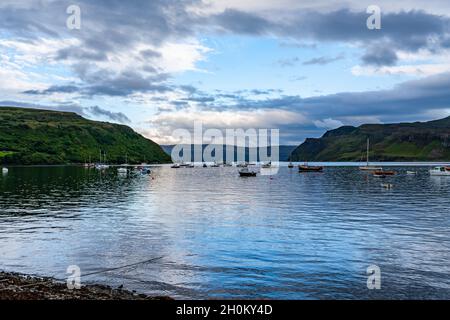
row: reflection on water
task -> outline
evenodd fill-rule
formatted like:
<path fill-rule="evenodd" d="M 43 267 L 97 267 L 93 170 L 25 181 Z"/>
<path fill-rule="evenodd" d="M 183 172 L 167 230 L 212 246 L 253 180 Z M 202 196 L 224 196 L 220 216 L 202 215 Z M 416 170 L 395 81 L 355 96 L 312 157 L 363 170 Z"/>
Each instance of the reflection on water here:
<path fill-rule="evenodd" d="M 415 168 L 419 176 L 406 176 L 407 167 L 394 168 L 400 173 L 384 180 L 375 178 L 352 167 L 327 167 L 324 173 L 298 173 L 295 169 L 281 168 L 278 175 L 239 178 L 236 168 L 212 168 L 172 169 L 168 167 L 154 167 L 152 176 L 130 175 L 120 176 L 112 169 L 104 173 L 75 167 L 55 167 L 51 168 L 10 168 L 9 173 L 0 177 L 0 269 L 64 278 L 68 265 L 78 264 L 84 273 L 120 266 L 157 257 L 163 257 L 151 263 L 82 278 L 86 281 L 117 285 L 151 294 L 160 294 L 186 298 L 285 298 L 290 299 L 347 298 L 450 298 L 450 177 L 429 177 L 426 167 Z M 373 264 L 379 265 L 382 275 L 382 290 L 367 290 L 366 267 Z M 392 190 L 384 189 L 380 184 L 385 181 L 394 185 Z"/>

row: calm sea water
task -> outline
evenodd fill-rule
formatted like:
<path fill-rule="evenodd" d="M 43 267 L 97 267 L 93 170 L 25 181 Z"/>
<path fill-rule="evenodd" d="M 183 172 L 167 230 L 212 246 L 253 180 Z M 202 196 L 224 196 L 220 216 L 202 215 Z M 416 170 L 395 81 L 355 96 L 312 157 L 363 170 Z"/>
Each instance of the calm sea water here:
<path fill-rule="evenodd" d="M 78 265 L 84 274 L 155 258 L 159 259 L 146 264 L 83 277 L 84 282 L 98 282 L 114 286 L 122 284 L 128 289 L 150 294 L 169 295 L 178 298 L 258 298 L 293 299 L 450 298 L 450 177 L 430 177 L 426 167 L 395 167 L 398 176 L 385 179 L 375 178 L 352 167 L 327 167 L 323 173 L 299 174 L 297 170 L 284 167 L 274 177 L 239 178 L 236 168 L 214 168 L 174 169 L 163 167 L 153 167 L 152 176 L 131 175 L 119 176 L 114 168 L 102 173 L 97 170 L 72 167 L 30 168 L 10 168 L 9 173 L 0 177 L 0 269 L 65 279 L 68 265 Z M 368 290 L 366 268 L 375 264 L 381 269 L 381 290 Z M 412 169 L 418 171 L 418 176 L 407 176 L 405 172 Z M 395 186 L 388 191 L 380 185 L 388 182 Z"/>

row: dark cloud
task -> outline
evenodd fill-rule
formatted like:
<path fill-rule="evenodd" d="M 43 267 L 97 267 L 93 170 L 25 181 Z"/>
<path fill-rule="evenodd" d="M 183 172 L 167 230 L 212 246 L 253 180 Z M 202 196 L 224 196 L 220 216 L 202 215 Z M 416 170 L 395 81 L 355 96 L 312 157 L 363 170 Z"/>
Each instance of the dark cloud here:
<path fill-rule="evenodd" d="M 212 104 L 204 107 L 219 110 L 246 109 L 250 110 L 265 109 L 280 109 L 293 111 L 301 113 L 312 121 L 330 118 L 344 121 L 350 118 L 363 118 L 372 117 L 384 122 L 388 122 L 403 117 L 407 118 L 426 119 L 433 111 L 446 112 L 450 107 L 450 72 L 417 80 L 404 82 L 389 90 L 358 92 L 349 92 L 305 98 L 298 96 L 284 96 L 259 100 L 253 100 L 241 96 L 231 104 Z"/>
<path fill-rule="evenodd" d="M 87 83 L 92 83 L 92 85 L 76 85 L 52 86 L 44 90 L 27 90 L 22 93 L 33 95 L 46 95 L 56 93 L 77 93 L 81 95 L 92 96 L 102 95 L 115 96 L 125 96 L 139 92 L 146 92 L 161 93 L 174 90 L 174 88 L 163 83 L 166 78 L 161 75 L 157 77 L 144 77 L 140 74 L 129 71 L 130 72 L 124 72 L 118 75 L 109 74 L 105 72 L 89 75 Z"/>
<path fill-rule="evenodd" d="M 124 96 L 139 92 L 149 93 L 147 92 L 160 93 L 172 91 L 172 87 L 163 83 L 163 81 L 167 79 L 166 75 L 161 75 L 145 77 L 138 73 L 133 71 L 121 72 L 119 75 L 112 74 L 108 74 L 108 72 L 102 72 L 99 74 L 95 74 L 88 76 L 89 81 L 87 82 L 93 84 L 85 88 L 82 92 L 92 96 L 97 95 Z"/>
<path fill-rule="evenodd" d="M 307 43 L 329 41 L 354 43 L 367 50 L 362 58 L 365 64 L 379 65 L 393 65 L 396 60 L 396 51 L 401 50 L 415 52 L 420 49 L 439 50 L 450 46 L 449 18 L 420 11 L 383 13 L 381 30 L 368 30 L 366 26 L 367 13 L 363 11 L 357 12 L 346 9 L 330 12 L 321 12 L 306 10 L 291 13 L 290 19 L 275 20 L 268 16 L 228 9 L 222 12 L 208 16 L 198 15 L 187 8 L 194 4 L 200 4 L 201 0 L 133 0 L 129 1 L 107 0 L 90 1 L 86 0 L 78 0 L 77 4 L 81 6 L 82 20 L 81 30 L 67 30 L 66 25 L 66 8 L 74 2 L 66 0 L 60 1 L 41 0 L 27 2 L 27 5 L 0 5 L 0 31 L 23 40 L 38 39 L 43 36 L 59 39 L 76 37 L 81 45 L 62 48 L 54 58 L 66 62 L 83 83 L 79 88 L 83 94 L 94 95 L 127 95 L 139 92 L 164 92 L 173 88 L 164 83 L 168 76 L 161 73 L 158 65 L 154 61 L 161 53 L 147 49 L 139 52 L 139 57 L 148 63 L 140 70 L 130 67 L 117 75 L 97 62 L 113 59 L 116 54 L 138 43 L 144 43 L 156 48 L 166 41 L 175 41 L 198 35 L 200 31 L 207 35 L 213 35 L 225 33 L 261 36 L 272 36 L 280 38 L 284 44 L 315 47 Z M 319 57 L 305 62 L 307 64 L 328 64 L 331 58 Z M 298 58 L 279 62 L 287 67 L 296 63 Z M 52 88 L 42 91 L 29 91 L 30 94 L 46 94 L 51 93 Z M 56 88 L 60 93 L 64 88 Z"/>
<path fill-rule="evenodd" d="M 264 35 L 271 32 L 277 26 L 268 20 L 258 16 L 254 14 L 248 13 L 233 9 L 226 9 L 225 11 L 219 14 L 214 15 L 206 20 L 201 20 L 196 23 L 205 23 L 214 27 L 218 27 L 221 30 L 225 32 L 230 32 L 239 34 L 260 35 Z"/>
<path fill-rule="evenodd" d="M 140 51 L 140 55 L 144 58 L 146 59 L 157 58 L 161 57 L 161 53 L 158 52 L 150 49 L 148 49 Z"/>
<path fill-rule="evenodd" d="M 372 48 L 365 53 L 362 58 L 363 63 L 367 65 L 382 66 L 391 66 L 396 64 L 398 57 L 395 51 L 388 47 L 384 47 L 381 45 Z"/>
<path fill-rule="evenodd" d="M 89 113 L 90 113 L 95 116 L 105 117 L 111 120 L 122 123 L 128 123 L 132 122 L 130 120 L 124 113 L 120 112 L 112 112 L 108 110 L 100 108 L 101 107 L 95 106 L 91 106 L 93 107 L 88 108 Z"/>
<path fill-rule="evenodd" d="M 204 95 L 206 96 L 193 96 L 181 99 L 183 100 L 181 101 L 188 101 L 204 103 L 210 102 L 214 102 L 215 100 L 215 98 L 213 96 L 209 95 Z"/>
<path fill-rule="evenodd" d="M 56 60 L 60 60 L 77 59 L 85 61 L 103 61 L 107 59 L 106 51 L 93 50 L 76 47 L 69 47 L 59 50 L 56 56 Z"/>
<path fill-rule="evenodd" d="M 294 57 L 290 58 L 280 59 L 276 62 L 278 66 L 284 67 L 290 67 L 294 66 L 299 62 L 299 58 L 297 57 Z"/>
<path fill-rule="evenodd" d="M 307 79 L 309 77 L 303 76 L 295 76 L 291 78 L 291 81 L 302 81 Z"/>
<path fill-rule="evenodd" d="M 102 108 L 98 106 L 94 106 L 87 108 L 80 106 L 80 105 L 68 103 L 55 106 L 39 104 L 23 102 L 19 101 L 0 101 L 0 107 L 15 107 L 36 109 L 67 112 L 72 112 L 77 114 L 81 116 L 88 117 L 91 115 L 97 117 L 106 118 L 115 122 L 124 123 L 131 123 L 130 119 L 122 112 L 112 112 L 108 110 Z"/>
<path fill-rule="evenodd" d="M 326 65 L 334 62 L 340 60 L 344 59 L 344 56 L 342 55 L 338 55 L 340 56 L 332 57 L 328 57 L 324 56 L 313 58 L 302 63 L 304 65 Z"/>
<path fill-rule="evenodd" d="M 293 43 L 306 40 L 344 42 L 355 43 L 363 47 L 372 49 L 378 42 L 390 46 L 391 50 L 401 50 L 415 52 L 421 49 L 439 50 L 448 46 L 450 31 L 450 21 L 448 17 L 431 14 L 421 11 L 405 11 L 385 13 L 382 17 L 382 30 L 370 30 L 365 26 L 368 15 L 365 11 L 358 12 L 342 9 L 337 11 L 329 12 L 304 11 L 296 13 L 294 18 L 276 22 L 272 22 L 268 19 L 241 13 L 237 11 L 227 11 L 214 17 L 211 21 L 223 29 L 238 33 L 260 35 L 275 35 L 286 39 L 292 39 Z M 226 16 L 225 22 L 218 16 Z M 373 55 L 373 51 L 367 53 L 368 56 Z"/>
<path fill-rule="evenodd" d="M 80 90 L 81 89 L 77 86 L 73 85 L 67 85 L 59 86 L 55 85 L 48 88 L 44 90 L 27 90 L 22 93 L 33 95 L 46 95 L 56 93 L 70 93 L 79 92 Z"/>
<path fill-rule="evenodd" d="M 194 35 L 192 16 L 185 8 L 201 0 L 154 0 L 150 1 L 136 0 L 127 1 L 105 0 L 92 1 L 86 0 L 79 0 L 75 2 L 81 9 L 81 30 L 69 30 L 66 26 L 66 8 L 74 3 L 68 0 L 59 1 L 41 0 L 18 4 L 0 5 L 0 31 L 24 41 L 38 40 L 42 37 L 56 39 L 76 38 L 80 44 L 62 48 L 57 52 L 55 57 L 48 58 L 64 61 L 80 79 L 83 83 L 77 87 L 71 87 L 70 92 L 78 92 L 88 95 L 127 95 L 139 92 L 163 92 L 172 89 L 163 83 L 167 80 L 167 75 L 163 75 L 153 59 L 160 57 L 161 53 L 148 49 L 143 50 L 137 54 L 147 65 L 137 70 L 131 66 L 116 75 L 107 65 L 103 66 L 97 62 L 111 62 L 120 51 L 128 49 L 134 45 L 144 43 L 150 46 L 157 47 L 165 41 L 175 40 Z M 49 94 L 55 92 L 69 92 L 67 88 L 55 86 L 42 91 L 28 90 L 27 94 Z"/>
<path fill-rule="evenodd" d="M 32 103 L 17 101 L 0 101 L 0 106 L 5 107 L 14 107 L 27 108 L 47 110 L 60 111 L 69 112 L 73 112 L 78 114 L 82 116 L 86 116 L 85 109 L 81 106 L 76 104 L 66 103 L 68 104 L 63 104 L 59 106 L 54 106 Z"/>

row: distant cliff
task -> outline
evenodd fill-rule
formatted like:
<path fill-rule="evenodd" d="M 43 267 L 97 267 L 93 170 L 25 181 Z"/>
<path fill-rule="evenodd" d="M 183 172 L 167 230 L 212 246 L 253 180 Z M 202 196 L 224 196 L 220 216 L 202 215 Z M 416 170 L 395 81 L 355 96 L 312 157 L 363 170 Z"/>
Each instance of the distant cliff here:
<path fill-rule="evenodd" d="M 57 164 L 82 163 L 91 159 L 93 163 L 99 161 L 101 151 L 106 154 L 106 161 L 110 163 L 124 163 L 126 155 L 129 163 L 139 163 L 145 161 L 151 163 L 164 163 L 171 162 L 170 157 L 163 151 L 159 145 L 135 132 L 128 126 L 88 120 L 74 113 L 6 107 L 0 107 L 0 162 L 4 164 Z"/>
<path fill-rule="evenodd" d="M 321 138 L 315 139 L 309 138 L 292 152 L 290 158 L 293 161 L 365 161 L 366 139 L 370 138 L 370 160 L 375 161 L 450 161 L 450 116 L 444 119 L 427 122 L 404 123 L 394 124 L 367 124 L 357 127 L 345 126 L 326 132 Z"/>
<path fill-rule="evenodd" d="M 279 148 L 279 161 L 287 161 L 291 153 L 297 146 L 281 145 Z M 222 151 L 223 159 L 225 159 L 229 162 L 238 160 L 238 154 L 242 153 L 242 148 L 234 147 L 234 159 L 227 159 L 227 145 L 216 145 L 217 149 L 218 148 L 222 147 Z M 259 153 L 259 148 L 256 148 L 256 150 L 251 150 L 252 148 L 247 147 L 243 150 L 245 157 L 245 161 L 250 161 L 249 156 L 250 152 L 256 152 L 257 157 L 260 162 Z M 160 145 L 166 153 L 170 155 L 175 145 Z M 189 146 L 188 144 L 183 146 L 187 149 L 191 148 L 191 156 L 187 161 L 194 161 L 194 145 Z M 208 145 L 202 145 L 203 152 Z M 269 155 L 271 155 L 271 149 L 269 146 L 268 151 Z M 267 152 L 264 149 L 263 152 Z"/>

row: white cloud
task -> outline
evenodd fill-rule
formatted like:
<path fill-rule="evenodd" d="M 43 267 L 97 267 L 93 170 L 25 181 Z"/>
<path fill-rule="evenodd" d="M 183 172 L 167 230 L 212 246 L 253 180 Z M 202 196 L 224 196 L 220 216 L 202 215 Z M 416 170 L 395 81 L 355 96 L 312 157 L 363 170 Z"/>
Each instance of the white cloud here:
<path fill-rule="evenodd" d="M 326 118 L 328 119 L 318 120 L 314 121 L 315 126 L 319 128 L 330 129 L 334 129 L 340 127 L 344 125 L 341 121 L 330 118 Z"/>
<path fill-rule="evenodd" d="M 268 16 L 275 11 L 278 13 L 281 12 L 291 13 L 296 10 L 312 10 L 326 12 L 335 11 L 344 8 L 350 8 L 353 10 L 365 10 L 370 5 L 376 4 L 381 7 L 383 12 L 397 12 L 403 10 L 423 10 L 437 14 L 450 14 L 450 2 L 446 0 L 430 0 L 426 1 L 420 0 L 411 0 L 407 2 L 403 1 L 381 0 L 377 0 L 375 4 L 373 0 L 349 0 L 345 1 L 321 0 L 309 1 L 287 0 L 248 0 L 244 1 L 240 0 L 202 0 L 203 4 L 191 7 L 191 10 L 197 13 L 209 14 L 221 12 L 227 9 L 233 9 L 251 12 L 267 13 Z"/>
<path fill-rule="evenodd" d="M 152 128 L 139 130 L 149 138 L 159 143 L 168 144 L 178 142 L 173 135 L 173 131 L 177 129 L 183 129 L 192 130 L 195 122 L 201 123 L 204 129 L 244 129 L 244 130 L 252 128 L 257 129 L 277 129 L 283 126 L 294 124 L 296 125 L 309 122 L 304 115 L 296 112 L 285 110 L 264 109 L 252 110 L 228 110 L 224 111 L 200 110 L 194 107 L 172 112 L 164 112 L 154 116 L 149 122 Z"/>
<path fill-rule="evenodd" d="M 434 75 L 450 71 L 450 63 L 434 64 L 428 64 L 409 65 L 389 66 L 378 67 L 366 66 L 356 66 L 351 69 L 352 74 L 356 76 L 363 76 L 386 75 L 398 75 L 421 76 L 427 76 Z"/>
<path fill-rule="evenodd" d="M 213 50 L 203 45 L 196 41 L 193 40 L 185 43 L 167 43 L 157 50 L 161 53 L 161 58 L 157 59 L 158 64 L 165 72 L 172 73 L 177 73 L 187 71 L 201 71 L 196 67 L 197 63 L 206 59 L 206 55 Z"/>
<path fill-rule="evenodd" d="M 25 41 L 6 39 L 0 39 L 0 51 L 7 55 L 12 49 L 13 53 L 13 57 L 12 61 L 19 67 L 33 67 L 40 64 L 54 63 L 54 60 L 58 51 L 67 47 L 79 45 L 79 40 L 73 38 L 67 39 L 55 39 L 41 38 L 38 40 L 29 40 Z"/>

